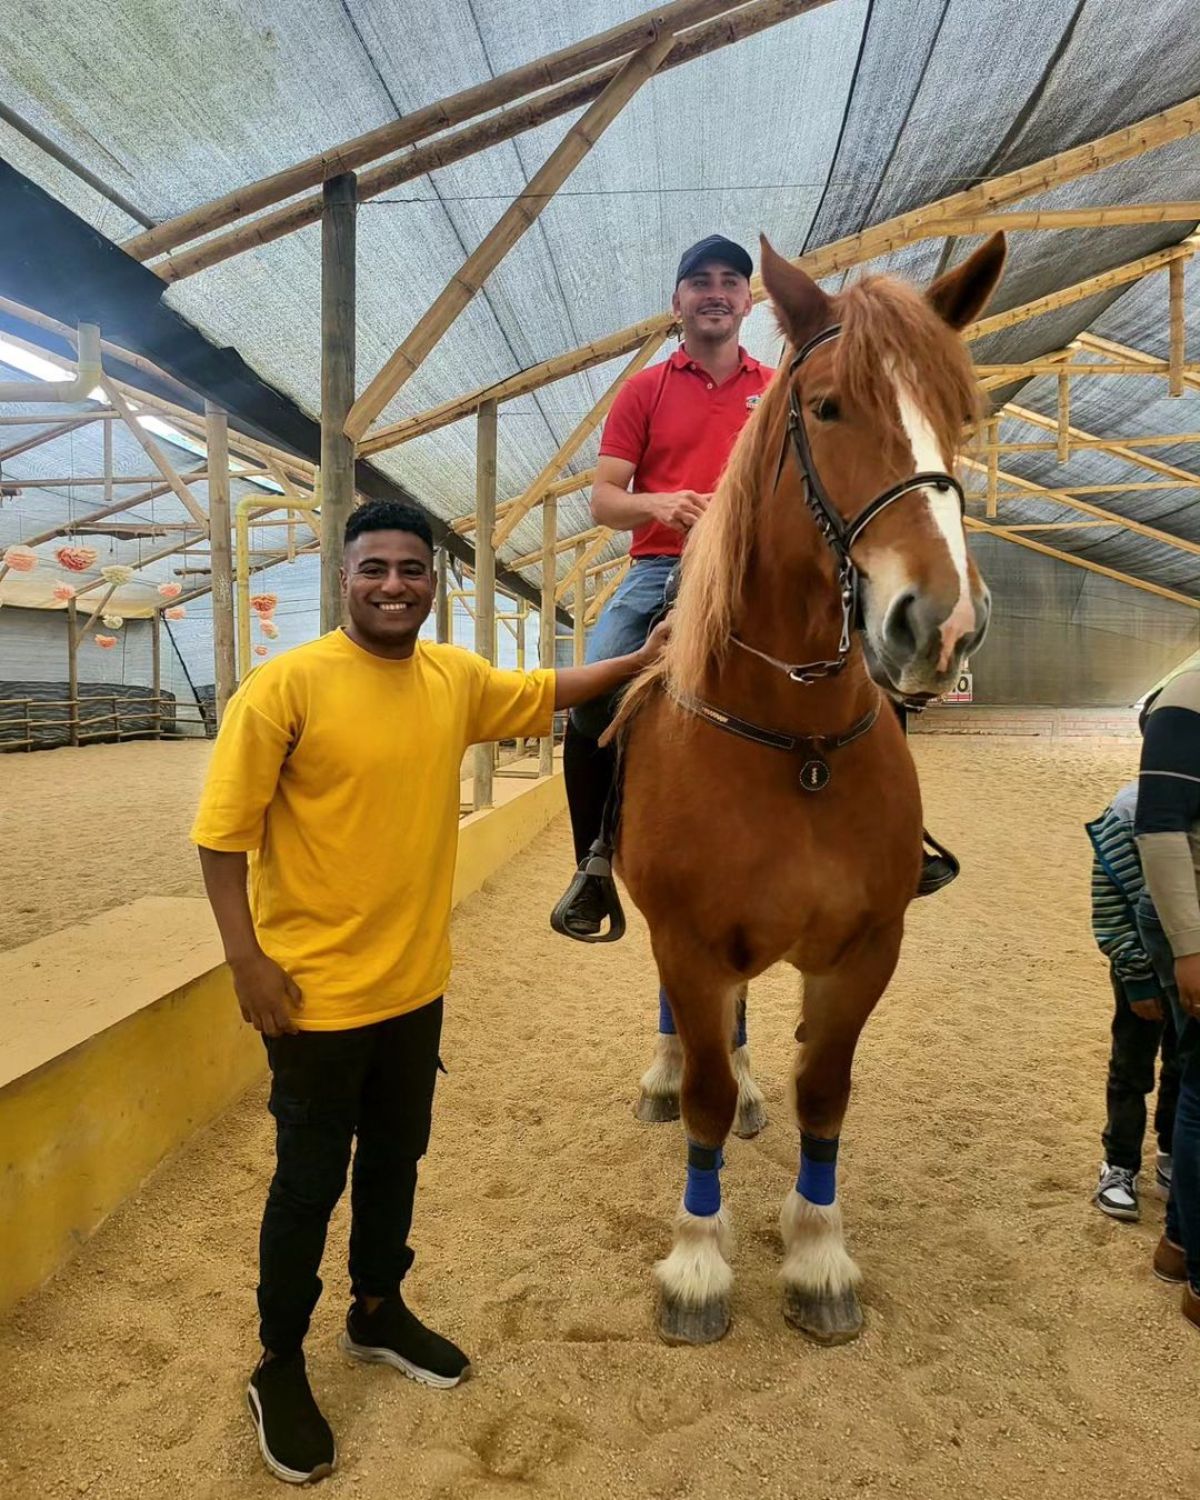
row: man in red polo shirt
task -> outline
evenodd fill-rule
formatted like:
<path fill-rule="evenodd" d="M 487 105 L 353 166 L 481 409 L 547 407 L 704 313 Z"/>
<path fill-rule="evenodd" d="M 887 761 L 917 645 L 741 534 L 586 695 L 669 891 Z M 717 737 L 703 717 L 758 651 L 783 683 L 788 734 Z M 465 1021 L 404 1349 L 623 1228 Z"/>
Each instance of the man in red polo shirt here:
<path fill-rule="evenodd" d="M 667 584 L 693 526 L 706 508 L 736 439 L 775 371 L 752 358 L 738 343 L 740 328 L 751 309 L 751 257 L 740 245 L 715 234 L 688 249 L 679 262 L 671 308 L 683 326 L 683 342 L 671 358 L 628 379 L 619 393 L 604 426 L 590 506 L 596 523 L 632 532 L 630 569 L 598 620 L 588 644 L 588 663 L 625 655 L 645 642 L 652 620 L 664 609 Z M 612 700 L 599 699 L 572 710 L 564 743 L 564 770 L 577 860 L 582 861 L 598 835 L 614 772 L 614 751 L 597 743 L 611 717 Z M 605 913 L 602 898 L 594 883 L 588 881 L 560 916 L 569 934 L 581 936 L 598 933 Z"/>

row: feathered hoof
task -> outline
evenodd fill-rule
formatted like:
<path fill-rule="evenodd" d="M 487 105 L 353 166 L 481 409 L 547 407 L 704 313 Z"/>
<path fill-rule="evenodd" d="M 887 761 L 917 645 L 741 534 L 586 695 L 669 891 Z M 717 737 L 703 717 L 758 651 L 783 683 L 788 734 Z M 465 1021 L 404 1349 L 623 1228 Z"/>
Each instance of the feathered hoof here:
<path fill-rule="evenodd" d="M 784 1315 L 787 1322 L 815 1342 L 828 1346 L 851 1342 L 859 1336 L 863 1325 L 863 1316 L 856 1292 L 852 1287 L 835 1294 L 820 1294 L 788 1284 L 784 1293 Z"/>
<path fill-rule="evenodd" d="M 742 1139 L 749 1139 L 758 1135 L 767 1125 L 767 1109 L 764 1101 L 760 1098 L 740 1101 L 737 1110 L 733 1126 L 733 1134 Z"/>
<path fill-rule="evenodd" d="M 719 1341 L 728 1331 L 731 1321 L 730 1300 L 726 1295 L 699 1305 L 683 1301 L 660 1292 L 658 1312 L 658 1332 L 663 1341 L 672 1346 L 709 1344 Z"/>
<path fill-rule="evenodd" d="M 678 1095 L 663 1095 L 651 1094 L 643 1090 L 635 1107 L 635 1118 L 643 1123 L 663 1123 L 678 1120 L 680 1116 L 680 1107 Z"/>

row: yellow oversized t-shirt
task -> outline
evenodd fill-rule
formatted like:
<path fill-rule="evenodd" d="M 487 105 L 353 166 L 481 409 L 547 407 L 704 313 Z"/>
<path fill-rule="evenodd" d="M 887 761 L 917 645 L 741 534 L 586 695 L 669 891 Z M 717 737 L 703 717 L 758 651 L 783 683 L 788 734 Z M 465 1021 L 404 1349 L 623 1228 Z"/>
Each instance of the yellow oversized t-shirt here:
<path fill-rule="evenodd" d="M 339 1030 L 365 1025 L 418 1008 L 443 993 L 451 968 L 449 924 L 457 843 L 460 763 L 467 745 L 496 739 L 549 733 L 553 716 L 554 673 L 499 671 L 465 649 L 419 642 L 411 659 L 396 662 L 370 654 L 339 629 L 287 653 L 251 673 L 227 705 L 191 837 L 196 844 L 216 850 L 251 852 L 250 901 L 259 943 L 295 981 L 304 997 L 296 1021 L 301 1030 Z"/>

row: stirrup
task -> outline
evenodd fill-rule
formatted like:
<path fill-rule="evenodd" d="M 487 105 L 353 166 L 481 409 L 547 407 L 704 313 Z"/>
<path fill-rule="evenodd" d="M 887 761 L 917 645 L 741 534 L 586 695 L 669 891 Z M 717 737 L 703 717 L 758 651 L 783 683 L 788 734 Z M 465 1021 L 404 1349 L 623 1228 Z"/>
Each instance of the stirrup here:
<path fill-rule="evenodd" d="M 587 856 L 580 864 L 565 893 L 552 910 L 550 921 L 553 930 L 559 934 L 584 943 L 616 942 L 625 934 L 626 922 L 615 881 L 612 874 L 611 847 L 599 838 L 592 845 Z M 580 893 L 590 885 L 598 896 L 609 924 L 607 930 L 592 934 L 583 934 L 572 930 L 566 923 L 566 914 Z"/>
<path fill-rule="evenodd" d="M 922 836 L 922 870 L 916 893 L 918 897 L 934 894 L 947 886 L 957 878 L 961 869 L 960 861 L 942 844 L 923 829 Z M 935 864 L 944 867 L 930 875 L 928 867 Z M 929 851 L 933 851 L 933 857 L 928 859 Z"/>

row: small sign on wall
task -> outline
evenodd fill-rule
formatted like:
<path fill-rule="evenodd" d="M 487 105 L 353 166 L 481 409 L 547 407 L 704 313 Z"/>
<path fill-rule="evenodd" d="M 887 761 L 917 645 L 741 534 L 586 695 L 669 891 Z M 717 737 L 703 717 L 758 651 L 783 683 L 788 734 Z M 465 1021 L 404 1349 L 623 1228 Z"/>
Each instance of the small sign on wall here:
<path fill-rule="evenodd" d="M 940 702 L 944 704 L 954 704 L 971 703 L 973 699 L 973 674 L 965 663 L 952 689 L 943 695 Z"/>

